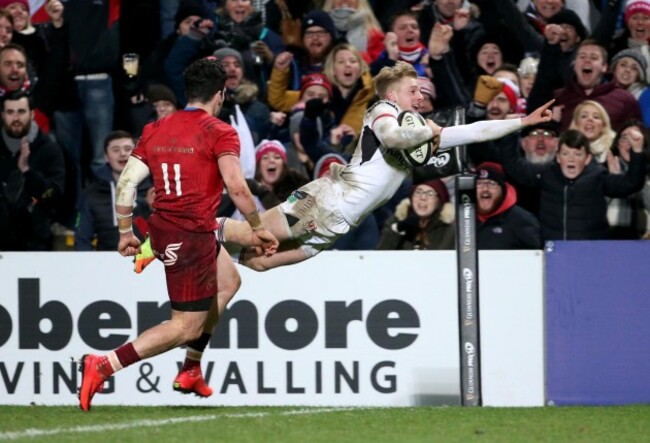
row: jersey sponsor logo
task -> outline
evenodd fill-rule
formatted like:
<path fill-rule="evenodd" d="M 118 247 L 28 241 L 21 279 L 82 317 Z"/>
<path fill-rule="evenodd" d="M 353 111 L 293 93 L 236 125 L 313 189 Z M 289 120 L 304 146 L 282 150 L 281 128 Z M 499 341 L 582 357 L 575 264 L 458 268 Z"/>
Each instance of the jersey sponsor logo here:
<path fill-rule="evenodd" d="M 428 164 L 432 164 L 436 167 L 440 168 L 447 165 L 450 161 L 451 157 L 449 153 L 446 152 L 441 154 L 432 157 Z"/>
<path fill-rule="evenodd" d="M 167 246 L 164 253 L 164 257 L 163 262 L 165 266 L 172 266 L 176 263 L 178 259 L 177 252 L 182 246 L 183 242 L 178 243 L 172 243 Z"/>

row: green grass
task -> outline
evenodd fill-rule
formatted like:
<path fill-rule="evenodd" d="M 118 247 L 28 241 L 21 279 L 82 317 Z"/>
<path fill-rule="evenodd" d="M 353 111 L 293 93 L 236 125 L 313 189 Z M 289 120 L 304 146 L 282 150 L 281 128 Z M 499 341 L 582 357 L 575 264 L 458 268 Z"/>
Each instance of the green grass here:
<path fill-rule="evenodd" d="M 604 407 L 490 408 L 433 407 L 403 408 L 359 408 L 237 407 L 97 407 L 87 414 L 74 407 L 24 407 L 0 406 L 0 441 L 112 443 L 179 442 L 187 443 L 202 442 L 311 442 L 352 442 L 356 443 L 415 442 L 648 442 L 650 433 L 650 405 L 644 406 Z M 32 430 L 32 435 L 27 435 L 27 430 Z"/>

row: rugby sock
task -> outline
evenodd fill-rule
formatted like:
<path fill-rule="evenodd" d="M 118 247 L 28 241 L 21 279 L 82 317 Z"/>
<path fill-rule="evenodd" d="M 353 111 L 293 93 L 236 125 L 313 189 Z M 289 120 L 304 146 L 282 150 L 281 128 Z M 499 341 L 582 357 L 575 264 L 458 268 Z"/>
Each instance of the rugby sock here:
<path fill-rule="evenodd" d="M 126 367 L 141 360 L 141 357 L 137 353 L 131 341 L 128 343 L 121 346 L 111 353 L 109 355 L 109 360 L 115 371 Z M 111 354 L 115 354 L 116 360 L 118 361 L 114 364 L 110 358 Z"/>
<path fill-rule="evenodd" d="M 210 340 L 212 334 L 206 333 L 204 332 L 198 339 L 191 342 L 187 344 L 186 356 L 183 365 L 183 369 L 187 369 L 194 366 L 199 365 L 202 357 L 203 352 L 207 346 Z"/>

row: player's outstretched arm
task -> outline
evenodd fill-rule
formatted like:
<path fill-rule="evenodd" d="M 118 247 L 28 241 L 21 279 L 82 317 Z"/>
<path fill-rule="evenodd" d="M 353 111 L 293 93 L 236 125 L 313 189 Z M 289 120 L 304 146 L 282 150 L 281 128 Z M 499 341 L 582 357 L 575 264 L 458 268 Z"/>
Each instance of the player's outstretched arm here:
<path fill-rule="evenodd" d="M 239 158 L 234 155 L 222 155 L 218 161 L 220 170 L 225 184 L 228 190 L 230 197 L 237 208 L 245 217 L 252 230 L 252 242 L 259 245 L 267 256 L 274 254 L 277 250 L 279 243 L 276 237 L 263 226 L 254 200 L 241 170 Z"/>
<path fill-rule="evenodd" d="M 552 99 L 532 112 L 532 113 L 522 118 L 522 126 L 530 126 L 542 123 L 551 121 L 552 117 L 552 112 L 550 106 L 554 103 L 555 99 Z"/>
<path fill-rule="evenodd" d="M 476 143 L 498 139 L 504 136 L 521 129 L 522 127 L 550 121 L 552 116 L 549 107 L 553 104 L 554 100 L 552 100 L 537 109 L 529 115 L 523 118 L 499 120 L 486 120 L 480 121 L 470 124 L 447 127 L 442 130 L 441 137 L 440 148 L 445 149 L 467 144 Z"/>

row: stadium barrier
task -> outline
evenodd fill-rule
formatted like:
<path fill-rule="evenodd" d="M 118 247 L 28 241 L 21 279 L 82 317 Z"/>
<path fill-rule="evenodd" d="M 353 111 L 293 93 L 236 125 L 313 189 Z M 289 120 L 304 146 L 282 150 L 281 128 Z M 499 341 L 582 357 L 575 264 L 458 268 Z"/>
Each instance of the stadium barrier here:
<path fill-rule="evenodd" d="M 262 273 L 241 269 L 243 284 L 204 355 L 203 372 L 216 393 L 207 400 L 174 393 L 171 385 L 185 351 L 174 350 L 126 369 L 111 379 L 93 403 L 97 405 L 275 405 L 398 406 L 454 404 L 460 403 L 458 309 L 455 251 L 351 252 L 328 251 L 307 262 Z M 169 317 L 162 263 L 155 262 L 141 275 L 133 274 L 131 262 L 115 253 L 62 252 L 58 253 L 3 253 L 0 259 L 0 404 L 76 405 L 76 387 L 80 381 L 76 360 L 85 352 L 105 352 L 135 338 L 143 330 Z M 480 260 L 483 405 L 490 406 L 540 406 L 544 404 L 543 252 L 539 251 L 483 251 Z"/>
<path fill-rule="evenodd" d="M 615 241 L 609 242 L 560 242 L 548 245 L 546 255 L 547 286 L 546 291 L 547 404 L 564 405 L 617 405 L 641 403 L 650 403 L 650 323 L 648 319 L 650 312 L 650 243 L 646 241 Z"/>

